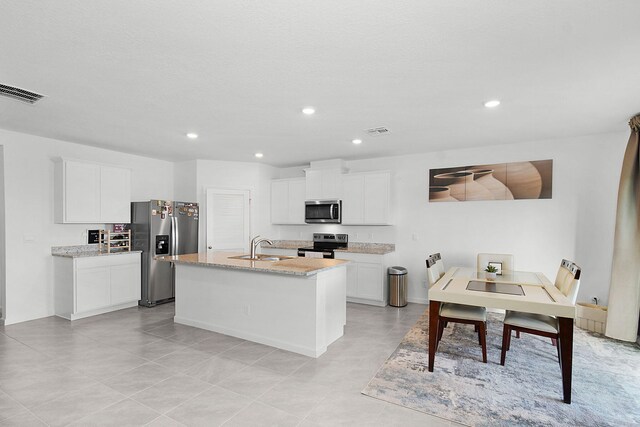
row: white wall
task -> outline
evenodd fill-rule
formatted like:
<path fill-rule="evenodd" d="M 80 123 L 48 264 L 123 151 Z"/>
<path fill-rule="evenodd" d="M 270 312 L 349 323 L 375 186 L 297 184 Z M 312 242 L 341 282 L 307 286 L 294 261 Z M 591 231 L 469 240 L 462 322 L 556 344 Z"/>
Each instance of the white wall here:
<path fill-rule="evenodd" d="M 53 224 L 53 157 L 63 157 L 95 161 L 132 168 L 132 200 L 147 200 L 152 198 L 171 199 L 173 194 L 173 164 L 168 162 L 70 143 L 58 140 L 0 130 L 0 145 L 4 145 L 5 175 L 6 266 L 6 307 L 5 320 L 7 324 L 53 315 L 53 266 L 50 246 L 86 244 L 86 229 L 95 228 L 101 225 L 81 224 Z"/>
<path fill-rule="evenodd" d="M 270 222 L 270 180 L 277 176 L 276 168 L 258 163 L 219 161 L 207 160 L 197 160 L 197 200 L 201 205 L 199 246 L 201 251 L 206 251 L 206 220 L 207 216 L 206 205 L 206 192 L 207 188 L 231 189 L 249 189 L 251 196 L 251 221 L 250 232 L 252 236 L 259 234 L 266 237 L 274 235 L 275 229 Z M 176 175 L 176 181 L 184 175 Z"/>
<path fill-rule="evenodd" d="M 621 161 L 628 136 L 624 133 L 488 147 L 346 162 L 350 172 L 388 170 L 393 171 L 392 198 L 395 226 L 340 226 L 336 225 L 278 226 L 278 236 L 283 239 L 310 239 L 312 232 L 347 232 L 351 240 L 396 243 L 398 263 L 409 270 L 409 300 L 426 302 L 427 294 L 426 287 L 425 257 L 430 253 L 441 252 L 446 265 L 475 267 L 477 252 L 514 253 L 517 270 L 543 271 L 552 281 L 562 258 L 574 259 L 583 269 L 579 300 L 589 300 L 595 295 L 605 305 L 608 297 L 618 183 Z M 428 203 L 428 170 L 434 168 L 543 159 L 554 159 L 553 198 L 549 200 L 486 201 L 457 203 Z"/>

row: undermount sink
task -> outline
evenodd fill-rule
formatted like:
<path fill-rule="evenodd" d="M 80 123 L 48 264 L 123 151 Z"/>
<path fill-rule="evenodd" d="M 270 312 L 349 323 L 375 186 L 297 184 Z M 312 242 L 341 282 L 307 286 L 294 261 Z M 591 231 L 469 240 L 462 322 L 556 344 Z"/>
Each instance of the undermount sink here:
<path fill-rule="evenodd" d="M 288 259 L 292 259 L 295 257 L 287 256 L 276 255 L 262 254 L 257 254 L 252 259 L 251 255 L 247 254 L 248 255 L 244 255 L 229 257 L 229 259 L 239 259 L 257 261 L 269 261 L 273 262 Z"/>

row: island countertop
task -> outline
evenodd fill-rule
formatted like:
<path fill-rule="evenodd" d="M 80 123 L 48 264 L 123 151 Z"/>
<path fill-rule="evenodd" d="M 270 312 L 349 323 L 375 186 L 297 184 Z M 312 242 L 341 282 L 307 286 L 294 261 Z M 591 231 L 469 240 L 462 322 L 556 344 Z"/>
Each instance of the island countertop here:
<path fill-rule="evenodd" d="M 157 257 L 157 261 L 173 262 L 177 264 L 183 264 L 198 265 L 206 267 L 246 270 L 259 272 L 305 276 L 314 275 L 322 271 L 342 266 L 350 261 L 334 259 L 319 259 L 313 258 L 297 257 L 275 261 L 255 261 L 243 259 L 234 259 L 229 257 L 240 256 L 245 254 L 234 252 L 217 252 L 215 253 L 199 253 L 171 256 Z"/>

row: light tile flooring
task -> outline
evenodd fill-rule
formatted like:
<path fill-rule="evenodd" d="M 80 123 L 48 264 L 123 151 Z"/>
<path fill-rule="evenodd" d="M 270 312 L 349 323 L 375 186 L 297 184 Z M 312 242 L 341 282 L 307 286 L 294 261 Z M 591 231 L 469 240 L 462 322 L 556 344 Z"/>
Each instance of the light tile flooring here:
<path fill-rule="evenodd" d="M 173 323 L 173 303 L 149 309 L 138 307 L 72 322 L 52 317 L 0 328 L 0 426 L 92 426 L 96 425 L 199 426 L 333 426 L 337 425 L 366 426 L 449 426 L 447 421 L 364 396 L 360 392 L 415 322 L 427 306 L 412 304 L 400 309 L 348 304 L 346 333 L 319 358 L 314 359 L 236 338 Z"/>

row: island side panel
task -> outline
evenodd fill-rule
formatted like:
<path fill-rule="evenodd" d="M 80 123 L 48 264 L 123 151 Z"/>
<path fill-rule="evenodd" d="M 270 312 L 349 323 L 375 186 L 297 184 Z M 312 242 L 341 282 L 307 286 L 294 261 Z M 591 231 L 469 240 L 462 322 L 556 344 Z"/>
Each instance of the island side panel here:
<path fill-rule="evenodd" d="M 183 264 L 176 264 L 176 285 L 175 322 L 210 330 L 269 345 L 313 357 L 317 357 L 326 351 L 327 342 L 326 337 L 318 341 L 318 323 L 326 324 L 326 314 L 319 313 L 319 301 L 318 294 L 326 292 L 318 287 L 319 275 L 301 276 L 266 273 Z M 321 272 L 322 282 L 330 279 Z M 325 284 L 323 288 L 333 288 Z M 336 296 L 331 296 L 333 302 Z"/>
<path fill-rule="evenodd" d="M 340 267 L 318 273 L 318 315 L 319 321 L 317 326 L 318 330 L 318 338 L 322 340 L 317 342 L 317 346 L 327 346 L 343 336 L 346 319 L 346 267 Z"/>

